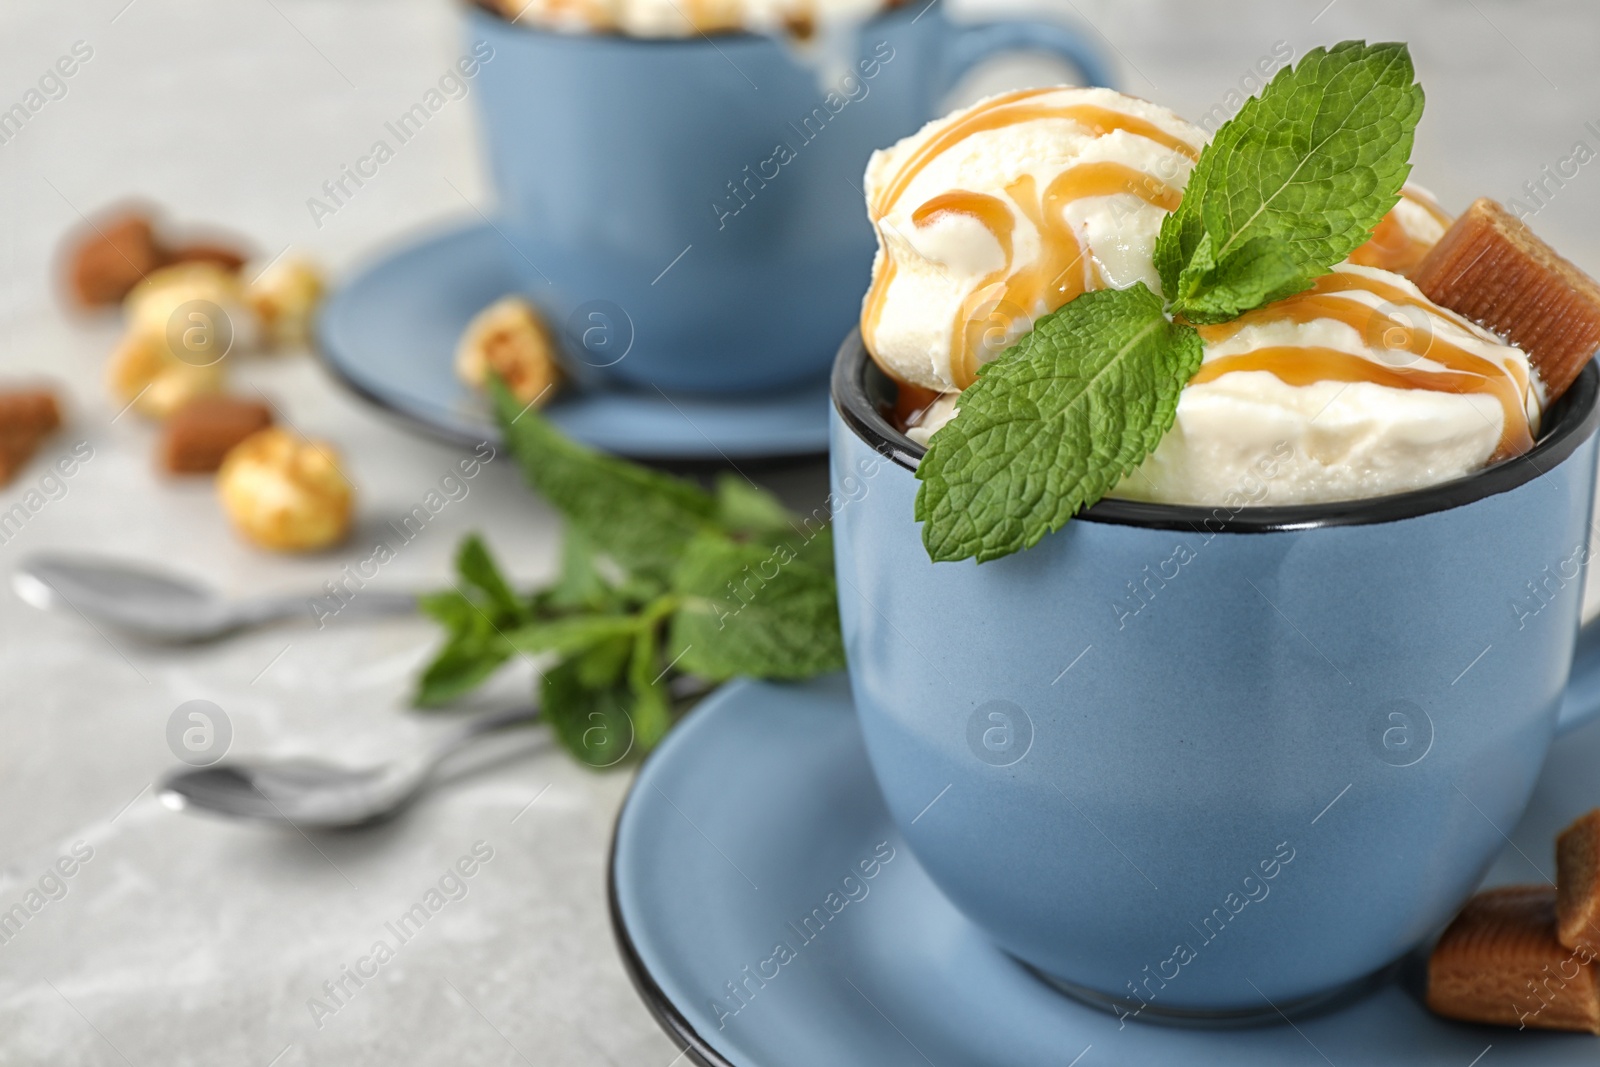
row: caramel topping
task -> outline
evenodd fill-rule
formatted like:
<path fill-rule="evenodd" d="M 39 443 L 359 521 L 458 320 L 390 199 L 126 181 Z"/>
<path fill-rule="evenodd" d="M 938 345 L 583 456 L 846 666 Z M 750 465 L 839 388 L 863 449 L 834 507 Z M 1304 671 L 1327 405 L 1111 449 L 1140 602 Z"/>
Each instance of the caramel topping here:
<path fill-rule="evenodd" d="M 871 204 L 871 214 L 876 221 L 891 209 L 910 184 L 934 158 L 977 133 L 1042 119 L 1062 119 L 1074 121 L 1090 129 L 1096 137 L 1123 130 L 1156 142 L 1193 160 L 1198 159 L 1199 151 L 1180 138 L 1143 119 L 1096 105 L 1059 105 L 1027 104 L 1022 102 L 1057 89 L 1035 89 L 1017 91 L 998 98 L 985 107 L 966 116 L 927 141 L 905 161 Z"/>
<path fill-rule="evenodd" d="M 1001 347 L 1008 339 L 1013 322 L 1055 310 L 1081 293 L 1106 284 L 1097 264 L 1083 249 L 1064 216 L 1068 205 L 1078 199 L 1126 193 L 1169 212 L 1176 209 L 1182 192 L 1152 176 L 1123 164 L 1104 161 L 1075 165 L 1052 178 L 1041 193 L 1031 175 L 1018 178 L 1005 191 L 1016 207 L 993 195 L 957 190 L 933 197 L 912 211 L 912 224 L 921 227 L 948 213 L 972 218 L 992 235 L 1003 253 L 1004 266 L 981 279 L 964 300 L 951 327 L 951 375 L 956 388 L 964 388 L 975 380 L 981 353 Z M 1160 144 L 1193 160 L 1200 154 L 1194 146 L 1145 119 L 1093 104 L 1050 105 L 1036 100 L 1054 88 L 1013 91 L 956 121 L 928 139 L 904 160 L 871 200 L 870 213 L 885 245 L 899 236 L 882 221 L 919 174 L 938 156 L 978 133 L 1036 120 L 1057 119 L 1076 122 L 1097 137 L 1121 130 Z M 898 265 L 886 249 L 878 262 L 861 317 L 861 333 L 870 351 Z M 1041 247 L 1037 261 L 1023 268 L 1016 267 L 1013 244 L 1016 209 L 1029 219 L 1038 233 Z"/>
<path fill-rule="evenodd" d="M 1431 328 L 1421 329 L 1400 310 L 1406 307 L 1420 309 L 1426 316 L 1443 318 L 1467 329 L 1464 320 L 1389 283 L 1352 273 L 1334 273 L 1320 278 L 1313 289 L 1255 310 L 1228 323 L 1197 328 L 1209 346 L 1225 341 L 1247 326 L 1279 322 L 1307 323 L 1323 319 L 1341 322 L 1360 332 L 1371 346 L 1397 354 L 1395 365 L 1322 346 L 1271 346 L 1244 353 L 1207 360 L 1189 384 L 1200 384 L 1237 371 L 1267 371 L 1293 387 L 1324 381 L 1368 382 L 1393 388 L 1491 396 L 1500 402 L 1504 415 L 1500 443 L 1493 458 L 1503 458 L 1527 451 L 1533 444 L 1525 406 L 1528 381 L 1524 369 L 1515 363 L 1505 364 L 1475 354 L 1436 335 Z M 1376 307 L 1337 294 L 1356 292 L 1373 293 L 1386 303 Z M 1424 358 L 1440 367 L 1404 365 Z"/>
<path fill-rule="evenodd" d="M 1006 188 L 1006 193 L 1040 234 L 1040 254 L 1034 262 L 1021 270 L 1015 269 L 1013 240 L 1015 221 L 1012 207 L 996 196 L 960 190 L 935 196 L 912 211 L 912 223 L 920 227 L 950 213 L 971 218 L 991 234 L 1003 252 L 1003 266 L 983 278 L 965 299 L 951 328 L 951 367 L 956 387 L 964 388 L 976 379 L 980 352 L 1001 348 L 1009 339 L 1010 327 L 1017 319 L 1052 312 L 1086 290 L 1105 285 L 1096 265 L 1084 252 L 1066 218 L 1066 208 L 1078 199 L 1128 193 L 1166 211 L 1175 210 L 1182 193 L 1151 176 L 1120 163 L 1101 161 L 1070 167 L 1051 180 L 1041 196 L 1031 175 L 1023 175 Z M 894 272 L 894 259 L 886 257 L 864 307 L 862 335 L 870 337 L 875 330 Z"/>
<path fill-rule="evenodd" d="M 1417 237 L 1408 230 L 1400 219 L 1396 209 L 1391 209 L 1374 229 L 1370 239 L 1349 256 L 1349 262 L 1391 271 L 1407 276 L 1418 265 L 1431 249 L 1435 242 Z M 1430 197 L 1413 188 L 1402 189 L 1402 198 L 1422 208 L 1446 229 L 1455 221 Z"/>

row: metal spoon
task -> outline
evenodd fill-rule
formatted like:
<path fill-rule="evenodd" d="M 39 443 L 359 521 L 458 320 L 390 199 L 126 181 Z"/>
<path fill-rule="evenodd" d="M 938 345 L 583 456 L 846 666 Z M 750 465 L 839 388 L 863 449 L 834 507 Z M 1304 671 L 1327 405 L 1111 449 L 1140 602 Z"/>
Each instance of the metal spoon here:
<path fill-rule="evenodd" d="M 334 829 L 364 825 L 393 815 L 420 794 L 440 762 L 480 735 L 537 719 L 538 708 L 521 707 L 480 716 L 425 754 L 370 768 L 350 768 L 313 760 L 300 759 L 243 761 L 200 768 L 174 770 L 165 777 L 158 792 L 162 803 L 174 810 L 192 809 L 233 817 L 287 824 L 300 828 Z"/>
<path fill-rule="evenodd" d="M 181 644 L 208 641 L 248 628 L 298 617 L 318 617 L 310 606 L 314 601 L 327 605 L 330 614 L 368 616 L 406 614 L 416 611 L 417 597 L 413 594 L 361 589 L 342 601 L 320 596 L 263 596 L 229 601 L 199 582 L 135 564 L 90 556 L 39 553 L 25 558 L 12 575 L 12 588 L 25 602 L 44 610 L 74 610 L 93 625 L 109 628 L 144 641 Z"/>

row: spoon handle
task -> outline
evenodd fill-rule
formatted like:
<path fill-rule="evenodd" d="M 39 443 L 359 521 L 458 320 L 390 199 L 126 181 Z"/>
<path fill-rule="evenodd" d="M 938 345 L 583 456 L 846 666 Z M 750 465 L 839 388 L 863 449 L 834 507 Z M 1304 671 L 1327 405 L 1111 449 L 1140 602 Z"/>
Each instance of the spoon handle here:
<path fill-rule="evenodd" d="M 342 618 L 372 618 L 415 614 L 418 610 L 419 594 L 384 590 L 361 590 L 340 595 L 270 596 L 254 598 L 240 603 L 237 608 L 245 625 L 250 626 L 295 619 L 309 619 L 319 630 Z"/>
<path fill-rule="evenodd" d="M 539 717 L 540 711 L 536 705 L 526 705 L 505 709 L 480 716 L 466 723 L 455 733 L 447 737 L 435 750 L 432 756 L 434 762 L 444 759 L 473 739 L 484 734 L 535 720 Z"/>

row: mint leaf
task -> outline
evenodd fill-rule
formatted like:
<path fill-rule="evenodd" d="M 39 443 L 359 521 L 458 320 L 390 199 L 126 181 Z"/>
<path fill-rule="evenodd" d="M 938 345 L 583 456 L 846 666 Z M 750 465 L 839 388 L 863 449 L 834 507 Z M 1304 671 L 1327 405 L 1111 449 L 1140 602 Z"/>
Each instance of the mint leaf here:
<path fill-rule="evenodd" d="M 453 638 L 432 660 L 419 680 L 413 703 L 422 707 L 435 707 L 448 703 L 478 687 L 501 666 L 512 653 L 510 646 L 493 635 L 487 639 L 475 636 Z"/>
<path fill-rule="evenodd" d="M 602 572 L 601 563 L 592 542 L 577 528 L 570 527 L 564 532 L 560 570 L 555 582 L 535 596 L 536 603 L 542 610 L 550 612 L 577 611 L 603 611 L 616 606 L 618 595 Z"/>
<path fill-rule="evenodd" d="M 1178 210 L 1163 221 L 1155 261 L 1174 312 L 1198 322 L 1222 322 L 1262 303 L 1301 291 L 1356 249 L 1396 201 L 1409 169 L 1409 158 L 1424 99 L 1404 44 L 1351 42 L 1308 52 L 1299 63 L 1280 72 L 1265 89 L 1219 129 L 1195 167 Z"/>
<path fill-rule="evenodd" d="M 628 670 L 628 683 L 635 702 L 632 718 L 636 744 L 642 753 L 652 750 L 671 726 L 671 708 L 669 696 L 663 679 L 667 672 L 658 651 L 659 637 L 654 626 L 642 627 L 637 634 Z"/>
<path fill-rule="evenodd" d="M 1210 271 L 1211 285 L 1195 294 L 1184 312 L 1193 321 L 1206 323 L 1227 321 L 1235 317 L 1241 309 L 1255 308 L 1300 292 L 1314 284 L 1314 279 L 1305 274 L 1285 241 L 1274 237 L 1257 237 L 1248 242 L 1223 264 Z M 1209 255 L 1210 248 L 1208 235 L 1202 242 L 1196 258 Z"/>
<path fill-rule="evenodd" d="M 715 483 L 716 515 L 719 524 L 730 533 L 743 534 L 787 534 L 793 531 L 793 519 L 787 508 L 771 493 L 755 486 L 741 476 L 722 473 Z"/>
<path fill-rule="evenodd" d="M 492 617 L 507 616 L 520 619 L 529 617 L 528 608 L 513 591 L 478 535 L 470 534 L 459 545 L 455 560 L 457 572 L 463 582 L 485 594 L 492 609 Z"/>
<path fill-rule="evenodd" d="M 631 635 L 617 635 L 597 642 L 582 650 L 569 661 L 575 669 L 579 682 L 587 688 L 597 689 L 614 684 L 619 684 L 624 670 L 632 653 L 634 643 Z"/>
<path fill-rule="evenodd" d="M 711 495 L 695 485 L 595 451 L 566 438 L 536 411 L 519 404 L 498 380 L 491 381 L 491 389 L 503 433 L 528 482 L 590 540 L 596 548 L 626 568 L 667 573 L 689 540 L 714 522 L 717 504 Z"/>
<path fill-rule="evenodd" d="M 447 703 L 480 685 L 513 654 L 514 649 L 496 630 L 482 608 L 457 591 L 423 596 L 419 602 L 423 612 L 443 624 L 448 635 L 445 645 L 435 656 L 420 678 L 414 700 L 419 706 L 431 707 Z"/>
<path fill-rule="evenodd" d="M 915 475 L 921 481 L 915 511 L 929 556 L 935 561 L 992 560 L 1029 547 L 1101 497 L 1150 453 L 1174 422 L 1179 392 L 1202 363 L 1202 343 L 1194 329 L 1168 322 L 1160 299 L 1140 282 L 1130 289 L 1089 292 L 1041 319 L 1021 341 L 981 369 L 976 382 L 963 391 L 960 414 L 934 435 Z"/>
<path fill-rule="evenodd" d="M 679 669 L 714 681 L 737 676 L 796 679 L 843 668 L 844 662 L 833 573 L 806 560 L 790 545 L 739 544 L 717 536 L 704 536 L 691 542 L 673 576 L 674 591 L 683 599 L 671 622 L 669 646 Z"/>
<path fill-rule="evenodd" d="M 630 690 L 615 677 L 603 684 L 592 684 L 593 678 L 585 678 L 575 661 L 559 665 L 546 673 L 541 682 L 541 717 L 550 724 L 557 739 L 580 762 L 597 769 L 616 765 L 632 751 L 635 742 L 634 725 L 630 714 L 635 700 Z"/>
<path fill-rule="evenodd" d="M 504 633 L 504 640 L 514 649 L 527 654 L 556 653 L 565 656 L 583 652 L 609 640 L 623 638 L 631 640 L 641 627 L 640 618 L 630 615 L 576 615 L 570 617 L 530 623 Z"/>

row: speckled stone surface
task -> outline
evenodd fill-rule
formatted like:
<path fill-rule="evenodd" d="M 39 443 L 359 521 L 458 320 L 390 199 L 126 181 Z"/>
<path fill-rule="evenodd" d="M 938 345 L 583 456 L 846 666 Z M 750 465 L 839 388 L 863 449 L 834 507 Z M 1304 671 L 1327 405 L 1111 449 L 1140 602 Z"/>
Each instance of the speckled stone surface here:
<path fill-rule="evenodd" d="M 273 1064 L 432 1063 L 667 1066 L 678 1053 L 637 1002 L 614 955 L 604 904 L 605 849 L 627 776 L 590 774 L 548 750 L 537 731 L 507 740 L 492 768 L 459 779 L 392 824 L 357 834 L 306 836 L 173 814 L 156 803 L 150 785 L 175 762 L 166 740 L 167 719 L 184 700 L 211 699 L 229 716 L 234 753 L 316 752 L 354 761 L 379 759 L 444 731 L 448 723 L 404 708 L 410 678 L 431 649 L 433 630 L 418 620 L 267 631 L 201 650 L 154 651 L 107 639 L 72 618 L 39 615 L 3 591 L 0 603 L 0 910 L 53 895 L 0 944 L 0 1064 Z M 161 201 L 181 220 L 222 224 L 254 237 L 265 257 L 292 243 L 342 272 L 418 227 L 469 219 L 493 204 L 477 159 L 471 99 L 451 102 L 338 212 L 314 220 L 305 203 L 434 83 L 461 51 L 454 8 L 444 0 L 79 0 L 11 0 L 0 17 L 0 110 L 17 101 L 78 40 L 94 55 L 0 152 L 0 377 L 50 376 L 71 396 L 70 425 L 0 499 L 2 511 L 37 487 L 43 463 L 86 441 L 94 455 L 0 550 L 0 574 L 29 550 L 72 547 L 163 561 L 239 593 L 314 589 L 369 553 L 387 520 L 409 511 L 459 460 L 457 451 L 409 436 L 340 392 L 304 355 L 243 363 L 239 379 L 268 393 L 297 428 L 338 443 L 360 495 L 360 528 L 343 550 L 303 560 L 263 556 L 231 537 L 206 482 L 170 482 L 153 473 L 153 430 L 111 404 L 98 382 L 115 323 L 65 315 L 51 295 L 50 265 L 57 236 L 86 213 L 129 194 Z M 1456 209 L 1480 193 L 1509 198 L 1584 141 L 1600 149 L 1599 16 L 1579 1 L 1385 4 L 1376 0 L 1183 4 L 1173 0 L 1065 0 L 1046 9 L 1092 20 L 1119 54 L 1127 88 L 1187 112 L 1203 112 L 1281 39 L 1304 48 L 1350 36 L 1411 39 L 1429 95 L 1414 175 Z M 438 583 L 460 533 L 480 528 L 529 582 L 553 568 L 558 528 L 502 458 L 486 469 L 381 571 L 379 586 L 398 589 Z M 1599 164 L 1585 164 L 1532 220 L 1580 265 L 1600 270 Z M 444 902 L 403 942 L 389 929 L 478 844 L 493 857 L 433 899 Z M 776 475 L 791 500 L 820 499 L 822 472 L 817 464 Z M 518 699 L 532 678 L 528 666 L 511 667 L 479 706 Z M 93 855 L 59 883 L 45 875 L 76 849 Z M 976 79 L 969 91 L 1047 70 L 1031 66 Z M 375 964 L 379 940 L 393 956 Z"/>

